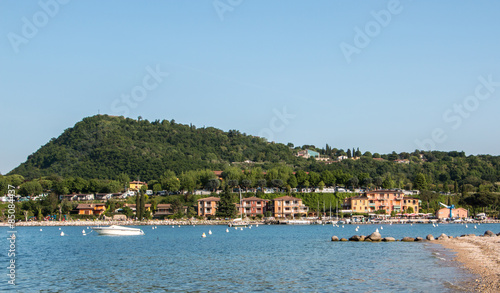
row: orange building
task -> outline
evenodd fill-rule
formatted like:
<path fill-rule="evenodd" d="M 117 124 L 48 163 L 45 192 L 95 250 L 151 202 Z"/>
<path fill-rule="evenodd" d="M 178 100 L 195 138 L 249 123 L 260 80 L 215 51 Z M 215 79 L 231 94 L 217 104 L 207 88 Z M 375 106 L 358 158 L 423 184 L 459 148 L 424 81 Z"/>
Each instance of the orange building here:
<path fill-rule="evenodd" d="M 308 211 L 308 207 L 302 204 L 302 199 L 289 196 L 286 196 L 273 199 L 273 213 L 275 218 L 284 218 L 288 216 L 303 216 L 307 215 Z"/>
<path fill-rule="evenodd" d="M 401 211 L 406 212 L 410 207 L 413 209 L 413 213 L 418 213 L 420 209 L 420 200 L 416 198 L 405 198 L 403 192 L 394 190 L 376 190 L 367 192 L 362 196 L 352 197 L 344 199 L 344 207 L 358 213 L 373 213 L 379 211 L 384 211 L 387 215 L 393 212 L 400 213 Z"/>
<path fill-rule="evenodd" d="M 259 198 L 257 197 L 248 197 L 250 198 L 246 198 L 242 199 L 241 205 L 242 206 L 236 205 L 239 206 L 239 213 L 248 216 L 255 216 L 259 214 L 263 215 L 266 210 L 268 200 Z"/>
<path fill-rule="evenodd" d="M 220 200 L 220 198 L 214 197 L 210 197 L 206 198 L 200 199 L 198 201 L 198 216 L 202 216 L 215 215 L 215 214 L 217 210 L 217 205 Z"/>
<path fill-rule="evenodd" d="M 452 218 L 467 218 L 468 216 L 468 212 L 466 209 L 462 208 L 455 208 L 457 209 L 452 209 Z M 436 213 L 436 217 L 439 219 L 445 219 L 449 218 L 450 212 L 451 211 L 447 208 L 441 208 L 443 209 L 439 209 Z"/>
<path fill-rule="evenodd" d="M 105 204 L 101 203 L 97 203 L 95 204 L 80 204 L 75 208 L 78 210 L 78 214 L 81 215 L 96 215 L 98 216 L 102 214 L 106 209 L 106 208 Z"/>

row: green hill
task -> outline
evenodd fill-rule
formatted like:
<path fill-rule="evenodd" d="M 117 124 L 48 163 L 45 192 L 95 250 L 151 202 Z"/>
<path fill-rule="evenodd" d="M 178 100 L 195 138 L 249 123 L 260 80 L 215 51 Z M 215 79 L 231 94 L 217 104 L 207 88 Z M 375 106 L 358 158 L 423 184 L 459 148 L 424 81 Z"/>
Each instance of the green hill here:
<path fill-rule="evenodd" d="M 65 130 L 58 138 L 54 138 L 29 157 L 26 161 L 9 173 L 22 175 L 27 178 L 34 178 L 56 174 L 65 177 L 70 176 L 88 178 L 116 179 L 119 174 L 124 173 L 134 178 L 138 177 L 146 179 L 157 178 L 167 170 L 174 170 L 178 173 L 183 171 L 204 169 L 221 170 L 229 163 L 249 160 L 257 162 L 292 162 L 296 159 L 290 149 L 282 144 L 268 143 L 265 139 L 244 134 L 234 130 L 227 132 L 211 127 L 205 128 L 179 124 L 174 121 L 150 121 L 103 115 L 98 115 L 84 119 L 73 127 Z"/>

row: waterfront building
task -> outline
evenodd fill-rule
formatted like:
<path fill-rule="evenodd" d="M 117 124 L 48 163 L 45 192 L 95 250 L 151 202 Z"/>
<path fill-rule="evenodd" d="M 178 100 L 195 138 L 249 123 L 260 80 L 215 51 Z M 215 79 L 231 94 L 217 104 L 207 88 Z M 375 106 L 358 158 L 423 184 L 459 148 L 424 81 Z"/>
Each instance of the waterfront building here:
<path fill-rule="evenodd" d="M 406 212 L 410 209 L 410 211 L 413 210 L 413 213 L 419 213 L 420 209 L 420 200 L 412 197 L 406 197 L 402 191 L 396 190 L 375 190 L 373 191 L 368 191 L 362 196 L 351 197 L 344 200 L 343 208 L 351 210 L 355 213 L 373 213 L 381 211 L 386 214 Z"/>
<path fill-rule="evenodd" d="M 247 198 L 243 198 L 241 202 L 241 206 L 237 205 L 239 208 L 239 215 L 244 214 L 242 215 L 249 216 L 264 215 L 264 214 L 267 210 L 267 204 L 269 200 L 256 197 L 251 197 Z"/>
<path fill-rule="evenodd" d="M 454 208 L 456 209 L 452 209 L 452 218 L 467 218 L 468 216 L 468 210 L 467 210 L 463 208 Z M 450 212 L 451 211 L 447 208 L 440 208 L 436 213 L 436 217 L 439 219 L 445 219 L 449 218 Z"/>
<path fill-rule="evenodd" d="M 198 216 L 203 216 L 203 217 L 211 215 L 211 216 L 215 215 L 215 214 L 217 210 L 217 205 L 220 200 L 220 198 L 216 197 L 209 197 L 207 198 L 203 198 L 198 200 Z"/>
<path fill-rule="evenodd" d="M 284 218 L 288 216 L 294 217 L 295 216 L 306 216 L 308 212 L 309 208 L 302 203 L 302 199 L 289 196 L 285 196 L 273 199 L 273 207 L 272 207 L 274 218 Z"/>

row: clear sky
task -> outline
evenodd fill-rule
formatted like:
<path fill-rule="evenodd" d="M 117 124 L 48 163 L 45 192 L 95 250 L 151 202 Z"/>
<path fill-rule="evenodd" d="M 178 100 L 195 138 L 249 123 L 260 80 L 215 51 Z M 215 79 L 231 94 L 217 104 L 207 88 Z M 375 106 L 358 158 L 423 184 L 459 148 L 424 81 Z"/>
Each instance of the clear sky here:
<path fill-rule="evenodd" d="M 179 123 L 216 127 L 224 130 L 237 129 L 248 134 L 260 135 L 277 142 L 344 148 L 359 147 L 361 151 L 385 153 L 428 149 L 464 151 L 468 154 L 500 154 L 499 118 L 500 100 L 500 1 L 321 1 L 269 0 L 143 1 L 72 1 L 52 0 L 30 1 L 2 0 L 0 4 L 0 87 L 1 110 L 0 173 L 5 174 L 26 160 L 28 155 L 84 118 L 98 113 L 153 120 L 174 119 Z"/>

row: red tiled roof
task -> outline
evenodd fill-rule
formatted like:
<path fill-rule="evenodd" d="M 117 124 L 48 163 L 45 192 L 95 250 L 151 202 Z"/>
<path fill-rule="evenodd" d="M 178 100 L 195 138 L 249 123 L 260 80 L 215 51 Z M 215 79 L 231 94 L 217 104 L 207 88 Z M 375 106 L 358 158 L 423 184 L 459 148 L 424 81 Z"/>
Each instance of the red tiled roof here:
<path fill-rule="evenodd" d="M 267 199 L 263 199 L 256 197 L 249 197 L 247 198 L 243 198 L 242 201 L 270 201 Z"/>
<path fill-rule="evenodd" d="M 220 201 L 220 198 L 216 197 L 207 197 L 209 198 L 204 198 L 197 200 L 200 201 Z"/>
<path fill-rule="evenodd" d="M 289 196 L 282 196 L 284 197 L 280 197 L 273 199 L 276 200 L 302 200 L 302 199 Z"/>

